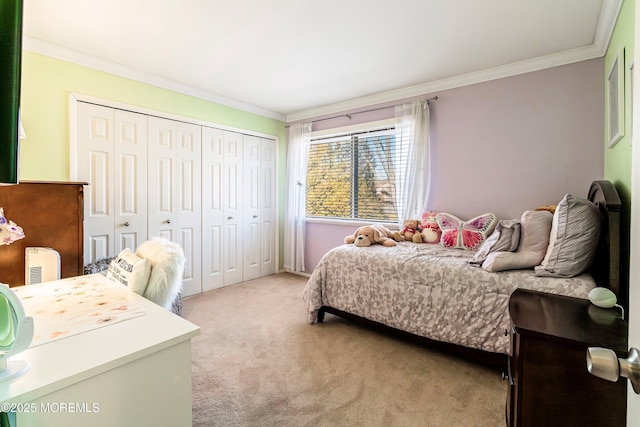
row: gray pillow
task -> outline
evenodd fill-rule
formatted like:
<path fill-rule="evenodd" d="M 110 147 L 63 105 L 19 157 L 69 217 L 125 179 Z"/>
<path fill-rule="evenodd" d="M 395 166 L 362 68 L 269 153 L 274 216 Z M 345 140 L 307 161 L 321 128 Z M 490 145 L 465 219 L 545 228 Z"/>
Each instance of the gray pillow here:
<path fill-rule="evenodd" d="M 495 252 L 488 255 L 481 267 L 489 272 L 495 272 L 507 270 L 532 268 L 540 264 L 545 255 L 548 245 L 553 216 L 549 211 L 525 211 L 520 219 L 521 231 L 520 242 L 516 252 Z"/>
<path fill-rule="evenodd" d="M 518 247 L 520 236 L 520 221 L 516 219 L 510 220 L 500 220 L 496 226 L 495 230 L 487 239 L 478 250 L 474 256 L 469 262 L 472 265 L 480 267 L 488 255 L 493 252 L 502 251 L 514 252 Z"/>
<path fill-rule="evenodd" d="M 536 267 L 535 272 L 536 276 L 559 277 L 572 277 L 582 273 L 591 265 L 599 241 L 601 218 L 601 214 L 597 206 L 590 201 L 567 194 L 558 205 L 554 214 L 549 244 L 544 258 L 540 266 Z"/>

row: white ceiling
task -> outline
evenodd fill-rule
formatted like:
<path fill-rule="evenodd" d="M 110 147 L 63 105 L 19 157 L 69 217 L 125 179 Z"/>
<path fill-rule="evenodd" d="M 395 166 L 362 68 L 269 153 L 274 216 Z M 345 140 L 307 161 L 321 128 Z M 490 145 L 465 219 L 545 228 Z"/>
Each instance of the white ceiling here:
<path fill-rule="evenodd" d="M 24 0 L 24 48 L 281 120 L 291 121 L 413 96 L 462 85 L 601 56 L 605 52 L 622 0 L 368 0 Z"/>

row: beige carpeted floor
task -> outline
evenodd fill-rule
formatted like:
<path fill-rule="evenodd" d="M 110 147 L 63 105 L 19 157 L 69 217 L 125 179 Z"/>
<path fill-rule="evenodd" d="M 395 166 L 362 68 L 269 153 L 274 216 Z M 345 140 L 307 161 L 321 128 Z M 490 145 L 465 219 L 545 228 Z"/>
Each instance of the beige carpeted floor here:
<path fill-rule="evenodd" d="M 304 277 L 283 273 L 185 298 L 182 316 L 201 327 L 201 334 L 193 339 L 193 426 L 503 426 L 507 386 L 498 371 L 437 352 L 418 344 L 395 338 L 328 314 L 323 325 L 307 324 L 302 293 L 306 281 Z"/>

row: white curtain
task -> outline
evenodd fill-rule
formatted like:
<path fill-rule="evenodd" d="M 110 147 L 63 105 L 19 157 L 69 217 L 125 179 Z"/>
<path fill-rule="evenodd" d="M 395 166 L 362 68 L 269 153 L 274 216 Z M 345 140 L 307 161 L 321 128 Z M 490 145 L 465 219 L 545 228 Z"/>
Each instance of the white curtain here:
<path fill-rule="evenodd" d="M 431 176 L 430 169 L 430 114 L 428 102 L 424 99 L 395 106 L 396 128 L 397 138 L 408 144 L 406 161 L 398 165 L 400 170 L 396 176 L 405 178 L 400 180 L 399 187 L 398 221 L 401 226 L 404 219 L 420 219 L 422 213 L 426 211 L 429 198 Z"/>
<path fill-rule="evenodd" d="M 285 223 L 284 269 L 292 272 L 304 272 L 305 228 L 306 186 L 307 160 L 311 134 L 312 123 L 299 123 L 289 126 L 287 141 L 286 188 Z"/>

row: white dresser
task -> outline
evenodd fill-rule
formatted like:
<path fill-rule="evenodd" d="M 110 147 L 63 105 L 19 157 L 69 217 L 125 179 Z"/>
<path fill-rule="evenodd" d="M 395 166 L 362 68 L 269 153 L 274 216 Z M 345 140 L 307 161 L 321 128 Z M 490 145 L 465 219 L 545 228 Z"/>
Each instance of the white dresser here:
<path fill-rule="evenodd" d="M 191 338 L 199 334 L 199 327 L 131 292 L 131 305 L 136 306 L 137 316 L 51 341 L 34 346 L 12 358 L 28 361 L 31 367 L 25 374 L 11 381 L 0 383 L 0 410 L 12 409 L 16 411 L 17 427 L 62 426 L 154 426 L 165 425 L 190 426 L 192 405 L 191 358 Z M 63 287 L 72 284 L 77 288 L 78 280 L 90 277 L 94 280 L 110 284 L 102 275 L 94 275 L 65 279 L 33 286 Z M 38 322 L 47 322 L 47 317 L 29 311 L 26 303 L 27 315 L 32 316 L 38 333 Z M 115 294 L 123 288 L 113 288 Z M 80 310 L 86 312 L 86 305 Z"/>

